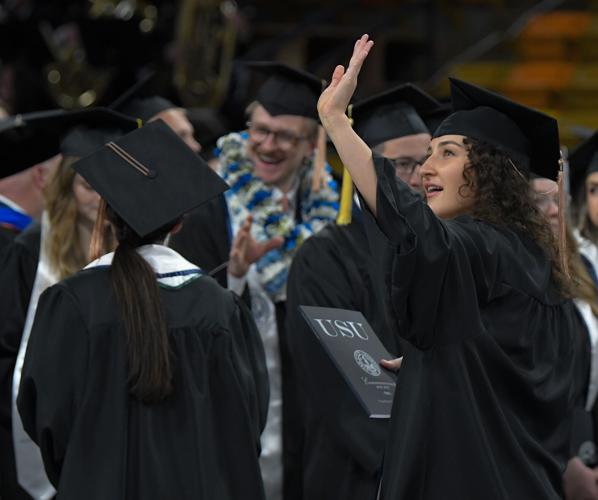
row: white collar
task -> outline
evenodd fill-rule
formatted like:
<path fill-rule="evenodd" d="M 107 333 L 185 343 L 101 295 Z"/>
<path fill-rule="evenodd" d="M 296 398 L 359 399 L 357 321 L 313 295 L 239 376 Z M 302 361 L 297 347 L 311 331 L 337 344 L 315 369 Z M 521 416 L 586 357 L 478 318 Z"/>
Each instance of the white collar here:
<path fill-rule="evenodd" d="M 299 185 L 299 179 L 300 178 L 296 177 L 290 190 L 285 193 L 277 187 L 274 186 L 272 189 L 272 197 L 273 201 L 278 202 L 282 200 L 285 194 L 287 198 L 290 211 L 294 210 L 296 205 L 296 201 Z"/>
<path fill-rule="evenodd" d="M 16 203 L 5 196 L 4 196 L 0 194 L 0 202 L 4 203 L 6 205 L 17 212 L 27 215 L 28 215 L 26 211 L 20 206 Z"/>
<path fill-rule="evenodd" d="M 202 270 L 182 257 L 182 256 L 172 249 L 162 245 L 150 244 L 138 247 L 136 250 L 152 268 L 156 274 L 157 281 L 162 285 L 168 288 L 178 288 L 182 286 L 204 274 Z M 88 264 L 85 269 L 102 266 L 110 266 L 115 252 L 111 252 Z"/>

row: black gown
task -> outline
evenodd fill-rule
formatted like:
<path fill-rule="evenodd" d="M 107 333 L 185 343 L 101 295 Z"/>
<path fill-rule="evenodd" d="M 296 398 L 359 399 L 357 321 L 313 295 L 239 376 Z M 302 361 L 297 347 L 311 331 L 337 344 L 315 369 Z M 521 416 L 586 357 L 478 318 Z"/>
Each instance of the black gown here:
<path fill-rule="evenodd" d="M 233 236 L 225 196 L 220 195 L 187 215 L 180 231 L 172 236 L 169 246 L 179 253 L 186 259 L 208 272 L 213 270 L 228 261 Z M 296 385 L 293 376 L 287 338 L 285 330 L 286 302 L 277 302 L 275 306 L 280 348 L 283 402 L 283 444 L 284 490 L 283 495 L 286 500 L 298 499 L 298 486 L 301 474 L 300 447 L 301 410 L 294 389 Z M 226 266 L 213 275 L 217 281 L 226 289 L 228 284 Z M 251 298 L 249 287 L 245 287 L 241 297 L 247 306 L 251 307 Z M 301 221 L 301 194 L 297 196 L 298 204 L 294 213 L 296 221 Z"/>
<path fill-rule="evenodd" d="M 5 250 L 0 262 L 0 286 L 2 300 L 0 300 L 0 476 L 0 499 L 27 499 L 32 498 L 18 485 L 15 468 L 12 429 L 12 386 L 13 374 L 38 263 L 41 231 L 40 225 L 35 223 L 18 235 Z"/>
<path fill-rule="evenodd" d="M 388 350 L 396 356 L 399 352 L 398 337 L 388 328 L 384 310 L 382 289 L 372 282 L 371 257 L 364 225 L 361 221 L 355 220 L 348 226 L 329 226 L 305 242 L 294 258 L 287 286 L 287 331 L 293 366 L 304 413 L 304 440 L 302 448 L 303 475 L 302 480 L 302 500 L 319 499 L 369 500 L 375 498 L 388 430 L 388 420 L 371 420 L 308 326 L 298 309 L 299 305 L 333 307 L 361 311 Z"/>
<path fill-rule="evenodd" d="M 404 183 L 395 184 L 393 168 L 381 158 L 374 159 L 378 176 L 376 220 L 368 213 L 368 231 L 387 236 L 387 245 L 395 251 L 392 265 L 388 270 L 392 328 L 413 346 L 405 356 L 399 376 L 382 476 L 382 499 L 556 499 L 561 497 L 561 476 L 568 458 L 574 391 L 574 335 L 578 335 L 581 321 L 572 302 L 561 297 L 551 282 L 551 266 L 540 248 L 525 235 L 462 215 L 450 221 L 439 221 L 426 204 L 414 197 Z"/>
<path fill-rule="evenodd" d="M 186 215 L 182 227 L 179 232 L 173 235 L 169 246 L 179 253 L 186 259 L 209 273 L 228 261 L 231 243 L 230 226 L 228 216 L 228 212 L 224 195 L 219 195 L 195 210 Z M 217 272 L 213 276 L 223 287 L 227 288 L 227 269 L 224 267 Z"/>
<path fill-rule="evenodd" d="M 167 316 L 174 367 L 174 393 L 160 404 L 146 405 L 129 396 L 127 384 L 127 360 L 124 336 L 119 326 L 119 308 L 112 291 L 108 268 L 93 268 L 82 271 L 45 291 L 40 299 L 23 369 L 18 404 L 25 429 L 40 446 L 49 479 L 57 486 L 58 498 L 78 500 L 157 499 L 263 499 L 263 490 L 258 460 L 261 432 L 265 422 L 268 398 L 268 383 L 262 343 L 250 314 L 240 301 L 208 277 L 201 277 L 177 289 L 159 289 Z"/>

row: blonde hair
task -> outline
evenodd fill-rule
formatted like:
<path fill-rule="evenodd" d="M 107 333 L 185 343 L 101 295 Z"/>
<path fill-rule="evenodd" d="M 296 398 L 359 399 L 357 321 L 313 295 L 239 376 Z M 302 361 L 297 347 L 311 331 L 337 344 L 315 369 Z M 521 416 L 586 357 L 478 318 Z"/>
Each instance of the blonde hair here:
<path fill-rule="evenodd" d="M 566 231 L 567 253 L 568 266 L 571 274 L 570 285 L 570 292 L 573 298 L 581 299 L 590 305 L 593 315 L 598 318 L 598 290 L 583 261 L 580 253 L 578 249 L 578 245 L 569 226 L 567 226 Z"/>
<path fill-rule="evenodd" d="M 589 215 L 587 198 L 584 192 L 583 204 L 579 207 L 578 214 L 578 228 L 582 237 L 592 242 L 593 244 L 598 245 L 598 229 L 592 222 Z"/>
<path fill-rule="evenodd" d="M 64 156 L 44 190 L 46 206 L 50 227 L 45 245 L 49 256 L 50 266 L 54 269 L 60 280 L 72 275 L 86 265 L 89 261 L 89 256 L 82 251 L 81 237 L 78 223 L 79 215 L 75 198 L 73 192 L 73 183 L 76 173 L 71 167 L 77 158 Z"/>

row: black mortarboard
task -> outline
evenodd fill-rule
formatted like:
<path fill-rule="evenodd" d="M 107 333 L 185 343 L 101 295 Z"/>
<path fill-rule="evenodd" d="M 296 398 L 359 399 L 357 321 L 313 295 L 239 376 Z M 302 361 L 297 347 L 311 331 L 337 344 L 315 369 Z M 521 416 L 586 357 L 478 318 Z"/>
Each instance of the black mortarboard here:
<path fill-rule="evenodd" d="M 433 134 L 442 122 L 453 112 L 451 102 L 440 102 L 438 107 L 429 111 L 422 112 L 421 116 L 424 122 L 429 130 Z"/>
<path fill-rule="evenodd" d="M 293 115 L 302 116 L 318 120 L 317 103 L 323 88 L 324 81 L 307 72 L 293 68 L 279 62 L 250 62 L 246 65 L 256 72 L 267 77 L 259 89 L 255 98 L 272 116 L 283 115 Z"/>
<path fill-rule="evenodd" d="M 444 120 L 435 132 L 434 137 L 453 134 L 469 137 L 487 142 L 499 148 L 509 155 L 520 168 L 529 175 L 531 171 L 540 176 L 550 179 L 557 179 L 560 155 L 558 124 L 554 118 L 477 86 L 454 78 L 450 78 L 451 90 L 451 97 L 454 113 Z"/>
<path fill-rule="evenodd" d="M 71 111 L 59 110 L 43 111 L 11 116 L 0 123 L 0 177 L 5 177 L 19 172 L 48 159 L 59 153 L 61 149 L 61 140 L 69 130 L 77 126 L 84 125 L 95 128 L 118 129 L 125 133 L 138 127 L 137 121 L 121 114 L 105 108 L 98 107 Z"/>
<path fill-rule="evenodd" d="M 374 147 L 388 140 L 405 136 L 430 132 L 420 114 L 424 112 L 429 112 L 439 107 L 440 103 L 414 85 L 407 83 L 368 98 L 353 105 L 351 115 L 353 119 L 353 128 L 369 147 Z"/>
<path fill-rule="evenodd" d="M 147 96 L 148 88 L 155 78 L 155 72 L 150 72 L 142 77 L 134 84 L 110 104 L 108 108 L 116 110 L 126 115 L 140 119 L 144 122 L 148 121 L 159 113 L 168 109 L 177 108 L 176 105 L 167 99 L 160 96 Z"/>
<path fill-rule="evenodd" d="M 570 178 L 570 190 L 572 194 L 576 194 L 586 177 L 592 173 L 598 172 L 598 131 L 597 131 L 573 150 L 569 156 Z"/>
<path fill-rule="evenodd" d="M 109 142 L 117 139 L 133 129 L 131 128 L 127 129 L 109 128 L 99 128 L 91 126 L 80 126 L 72 129 L 65 135 L 60 144 L 60 151 L 64 156 L 79 157 L 83 157 L 89 155 Z"/>
<path fill-rule="evenodd" d="M 131 101 L 121 108 L 121 112 L 129 116 L 136 118 L 140 118 L 144 123 L 148 121 L 159 113 L 166 110 L 179 107 L 170 101 L 160 96 L 151 96 L 153 97 L 131 99 Z"/>
<path fill-rule="evenodd" d="M 106 145 L 91 155 L 76 162 L 73 167 L 106 201 L 115 211 L 139 236 L 144 237 L 228 189 L 228 185 L 161 120 L 156 120 Z"/>

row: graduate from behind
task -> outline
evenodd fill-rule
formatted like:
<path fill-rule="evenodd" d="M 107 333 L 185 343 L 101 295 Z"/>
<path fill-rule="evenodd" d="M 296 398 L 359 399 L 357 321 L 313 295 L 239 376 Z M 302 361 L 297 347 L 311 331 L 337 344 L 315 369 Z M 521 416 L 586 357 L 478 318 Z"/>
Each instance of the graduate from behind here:
<path fill-rule="evenodd" d="M 73 167 L 106 200 L 99 213 L 91 248 L 100 245 L 104 225 L 112 226 L 118 245 L 114 253 L 103 255 L 77 274 L 46 290 L 40 300 L 22 373 L 18 404 L 24 427 L 40 447 L 46 470 L 61 499 L 163 499 L 264 498 L 258 459 L 268 400 L 268 386 L 262 343 L 250 315 L 234 295 L 226 291 L 194 265 L 161 244 L 169 232 L 176 230 L 183 214 L 224 191 L 228 186 L 160 120 L 109 143 L 92 155 L 77 162 Z"/>

